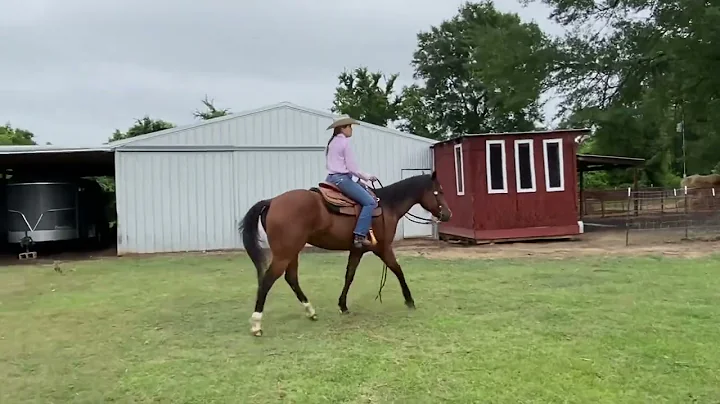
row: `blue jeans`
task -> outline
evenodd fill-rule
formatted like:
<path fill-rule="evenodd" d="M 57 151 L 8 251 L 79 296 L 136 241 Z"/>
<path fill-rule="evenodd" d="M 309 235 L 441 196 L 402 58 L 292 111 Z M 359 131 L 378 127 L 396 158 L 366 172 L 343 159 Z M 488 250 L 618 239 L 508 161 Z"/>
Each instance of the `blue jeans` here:
<path fill-rule="evenodd" d="M 331 174 L 327 176 L 326 181 L 335 185 L 348 197 L 352 199 L 362 206 L 360 212 L 353 234 L 366 237 L 372 221 L 372 211 L 377 207 L 377 203 L 374 197 L 372 197 L 362 185 L 352 180 L 351 174 Z"/>

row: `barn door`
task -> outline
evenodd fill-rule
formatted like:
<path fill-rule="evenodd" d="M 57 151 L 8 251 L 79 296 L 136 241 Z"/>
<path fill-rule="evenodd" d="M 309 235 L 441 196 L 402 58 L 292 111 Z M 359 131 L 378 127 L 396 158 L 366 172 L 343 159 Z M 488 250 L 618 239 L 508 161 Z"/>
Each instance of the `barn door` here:
<path fill-rule="evenodd" d="M 420 224 L 412 222 L 407 216 L 403 216 L 403 238 L 408 238 L 433 237 L 433 224 Z M 401 169 L 401 178 L 404 179 L 414 176 L 433 173 L 431 169 Z M 419 204 L 415 204 L 409 211 L 412 215 L 430 220 L 432 217 L 431 213 L 422 208 Z M 415 218 L 411 219 L 415 221 L 422 221 Z"/>

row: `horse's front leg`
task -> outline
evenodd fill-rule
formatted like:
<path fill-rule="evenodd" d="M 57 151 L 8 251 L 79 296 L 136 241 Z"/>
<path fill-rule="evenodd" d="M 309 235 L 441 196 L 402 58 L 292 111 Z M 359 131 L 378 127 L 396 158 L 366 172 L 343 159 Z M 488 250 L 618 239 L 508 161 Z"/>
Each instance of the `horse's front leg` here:
<path fill-rule="evenodd" d="M 347 295 L 350 287 L 353 281 L 357 268 L 364 253 L 364 250 L 352 250 L 349 255 L 347 267 L 346 266 L 345 283 L 343 289 L 339 298 L 338 303 L 340 310 L 342 314 L 348 314 L 349 312 L 347 305 Z"/>
<path fill-rule="evenodd" d="M 401 268 L 396 259 L 394 252 L 390 246 L 389 246 L 381 250 L 374 252 L 396 276 L 400 284 L 405 301 L 406 306 L 411 309 L 415 309 L 415 304 Z"/>

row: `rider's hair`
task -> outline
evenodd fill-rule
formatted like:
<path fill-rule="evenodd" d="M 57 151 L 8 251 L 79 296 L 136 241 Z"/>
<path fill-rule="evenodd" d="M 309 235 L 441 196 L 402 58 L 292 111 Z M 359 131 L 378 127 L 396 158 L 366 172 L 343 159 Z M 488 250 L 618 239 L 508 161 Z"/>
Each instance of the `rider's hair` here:
<path fill-rule="evenodd" d="M 344 125 L 346 126 L 336 127 L 334 128 L 333 133 L 328 142 L 326 148 L 326 157 L 327 155 L 329 150 L 329 146 L 332 141 L 337 135 L 341 133 L 342 129 L 349 125 Z"/>

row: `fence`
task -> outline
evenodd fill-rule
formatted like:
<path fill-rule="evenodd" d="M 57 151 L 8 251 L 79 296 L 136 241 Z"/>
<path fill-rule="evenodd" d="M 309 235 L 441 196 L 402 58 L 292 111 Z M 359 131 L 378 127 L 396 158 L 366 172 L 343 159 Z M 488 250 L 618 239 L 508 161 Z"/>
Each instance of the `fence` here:
<path fill-rule="evenodd" d="M 677 231 L 686 239 L 698 236 L 706 236 L 715 232 L 720 233 L 720 189 L 709 188 L 681 189 L 646 188 L 634 191 L 629 188 L 624 190 L 592 190 L 584 191 L 580 203 L 581 214 L 585 222 L 589 220 L 601 225 L 605 224 L 611 227 L 624 227 L 626 231 L 626 246 L 629 242 L 631 231 Z"/>

